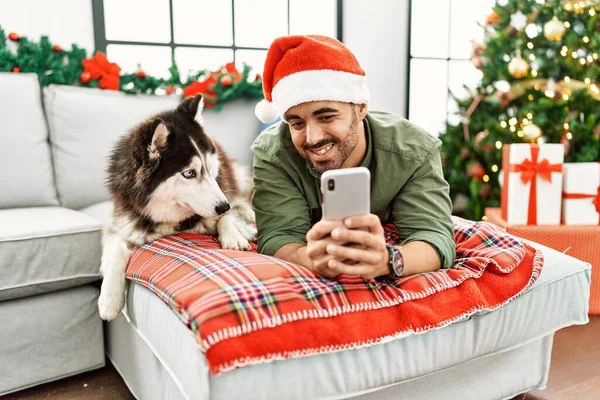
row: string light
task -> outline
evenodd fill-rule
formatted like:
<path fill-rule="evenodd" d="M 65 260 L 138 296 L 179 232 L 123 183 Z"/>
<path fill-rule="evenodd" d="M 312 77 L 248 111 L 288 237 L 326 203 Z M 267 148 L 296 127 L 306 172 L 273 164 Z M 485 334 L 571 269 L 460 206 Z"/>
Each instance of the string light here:
<path fill-rule="evenodd" d="M 590 16 L 594 16 L 596 13 L 594 8 L 590 8 L 589 12 Z"/>
<path fill-rule="evenodd" d="M 509 128 L 511 132 L 515 132 L 516 130 L 515 126 L 512 126 Z"/>
<path fill-rule="evenodd" d="M 523 119 L 523 124 L 526 125 L 529 123 L 529 120 L 526 118 Z"/>
<path fill-rule="evenodd" d="M 506 128 L 507 126 L 507 125 L 506 121 L 501 121 L 501 122 L 500 124 L 502 128 Z"/>
<path fill-rule="evenodd" d="M 583 42 L 585 43 L 589 43 L 589 38 L 588 36 L 584 36 L 583 38 Z"/>
<path fill-rule="evenodd" d="M 528 42 L 527 45 L 527 46 L 529 49 L 533 49 L 534 47 L 534 46 L 532 42 Z"/>
<path fill-rule="evenodd" d="M 483 179 L 483 181 L 487 183 L 488 181 L 489 183 L 490 178 L 487 174 L 485 175 L 484 175 L 482 179 Z"/>
<path fill-rule="evenodd" d="M 518 131 L 517 134 L 518 137 L 523 138 L 525 135 L 523 131 Z"/>
<path fill-rule="evenodd" d="M 529 57 L 530 60 L 533 61 L 537 58 L 535 56 L 534 54 L 530 54 Z"/>
<path fill-rule="evenodd" d="M 566 135 L 567 139 L 570 140 L 574 137 L 573 136 L 571 132 L 567 132 Z"/>
<path fill-rule="evenodd" d="M 491 169 L 493 172 L 497 172 L 498 170 L 498 166 L 494 164 L 495 165 L 492 165 Z"/>
<path fill-rule="evenodd" d="M 499 151 L 502 147 L 502 143 L 500 141 L 496 141 L 495 146 Z"/>
<path fill-rule="evenodd" d="M 531 73 L 533 77 L 537 77 L 538 73 L 537 70 L 533 69 L 531 72 Z"/>
<path fill-rule="evenodd" d="M 534 99 L 533 95 L 529 94 L 528 97 L 529 100 L 531 101 L 535 100 Z"/>
<path fill-rule="evenodd" d="M 518 121 L 517 119 L 513 117 L 513 119 L 512 117 L 509 121 L 509 124 L 512 126 L 516 125 Z"/>
<path fill-rule="evenodd" d="M 585 65 L 586 63 L 586 59 L 584 58 L 582 58 L 579 60 L 580 64 Z"/>
<path fill-rule="evenodd" d="M 590 55 L 588 55 L 587 58 L 586 58 L 588 62 L 592 63 L 593 61 L 593 57 Z"/>
<path fill-rule="evenodd" d="M 564 129 L 568 130 L 569 129 L 569 125 L 570 124 L 566 123 L 562 126 L 564 126 Z"/>
<path fill-rule="evenodd" d="M 569 22 L 570 21 L 566 21 L 564 24 L 565 27 L 568 28 L 571 26 Z"/>
<path fill-rule="evenodd" d="M 527 118 L 530 120 L 534 119 L 533 118 L 533 116 L 531 112 L 528 112 L 527 114 Z"/>
<path fill-rule="evenodd" d="M 584 81 L 586 84 L 590 84 L 591 82 L 590 78 L 585 78 Z"/>
<path fill-rule="evenodd" d="M 565 82 L 569 83 L 570 81 L 570 77 L 569 76 L 565 76 L 564 79 Z"/>
<path fill-rule="evenodd" d="M 537 139 L 537 143 L 539 144 L 543 144 L 545 143 L 545 139 L 542 137 L 541 137 Z"/>
<path fill-rule="evenodd" d="M 598 54 L 596 53 L 595 52 L 592 56 L 594 60 L 597 60 L 598 58 Z"/>
<path fill-rule="evenodd" d="M 577 58 L 577 56 L 578 56 L 576 52 L 572 52 L 572 54 L 571 54 L 573 58 Z"/>

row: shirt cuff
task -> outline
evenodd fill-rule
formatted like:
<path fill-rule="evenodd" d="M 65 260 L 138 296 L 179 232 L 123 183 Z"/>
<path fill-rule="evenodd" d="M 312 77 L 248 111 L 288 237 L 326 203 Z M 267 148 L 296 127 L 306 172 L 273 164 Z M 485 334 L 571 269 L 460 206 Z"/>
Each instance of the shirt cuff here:
<path fill-rule="evenodd" d="M 429 244 L 436 252 L 440 260 L 441 268 L 453 268 L 454 266 L 456 254 L 455 242 L 447 237 L 437 233 L 429 232 L 415 232 L 405 239 L 401 244 L 404 244 L 415 241 L 421 241 Z"/>
<path fill-rule="evenodd" d="M 306 240 L 302 237 L 295 236 L 291 235 L 279 235 L 263 240 L 259 240 L 258 247 L 258 253 L 267 255 L 272 256 L 282 247 L 288 244 L 296 243 L 306 245 Z"/>

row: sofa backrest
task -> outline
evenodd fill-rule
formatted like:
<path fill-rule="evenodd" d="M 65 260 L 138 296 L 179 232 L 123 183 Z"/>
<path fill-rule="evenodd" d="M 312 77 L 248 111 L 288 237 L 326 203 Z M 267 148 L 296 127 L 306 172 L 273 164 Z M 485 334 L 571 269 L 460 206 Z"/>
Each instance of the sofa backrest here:
<path fill-rule="evenodd" d="M 6 208 L 59 205 L 53 179 L 51 155 L 48 140 L 48 132 L 41 101 L 40 89 L 37 74 L 17 73 L 0 73 L 0 208 Z"/>
<path fill-rule="evenodd" d="M 178 96 L 129 95 L 125 93 L 69 86 L 50 85 L 44 89 L 44 105 L 48 122 L 58 196 L 62 205 L 69 208 L 80 209 L 101 201 L 110 200 L 105 184 L 106 170 L 108 157 L 115 143 L 120 137 L 149 116 L 161 111 L 176 107 L 182 99 Z M 205 127 L 208 133 L 220 143 L 229 155 L 240 160 L 242 164 L 251 165 L 252 154 L 249 147 L 259 131 L 260 123 L 254 115 L 252 102 L 233 101 L 224 105 L 224 109 L 220 111 L 205 109 L 204 113 Z"/>

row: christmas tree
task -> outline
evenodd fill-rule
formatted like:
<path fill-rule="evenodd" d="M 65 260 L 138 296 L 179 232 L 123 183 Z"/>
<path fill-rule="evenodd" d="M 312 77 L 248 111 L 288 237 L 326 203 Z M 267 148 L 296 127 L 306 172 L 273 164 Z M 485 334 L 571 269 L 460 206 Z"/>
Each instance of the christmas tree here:
<path fill-rule="evenodd" d="M 502 146 L 511 143 L 563 143 L 565 150 L 565 162 L 586 162 L 600 160 L 600 17 L 600 1 L 528 0 L 498 0 L 483 27 L 485 33 L 483 43 L 473 43 L 473 63 L 482 73 L 482 79 L 469 98 L 455 99 L 459 107 L 460 122 L 447 124 L 445 133 L 441 136 L 446 178 L 451 186 L 451 196 L 455 202 L 459 197 L 466 199 L 464 217 L 480 220 L 486 207 L 497 207 L 500 203 L 500 183 Z"/>

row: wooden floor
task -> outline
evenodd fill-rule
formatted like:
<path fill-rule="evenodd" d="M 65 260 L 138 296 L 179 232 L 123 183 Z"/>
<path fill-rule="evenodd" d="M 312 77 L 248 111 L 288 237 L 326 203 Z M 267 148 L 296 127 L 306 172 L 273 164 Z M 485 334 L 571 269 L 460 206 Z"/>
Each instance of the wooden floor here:
<path fill-rule="evenodd" d="M 543 391 L 536 391 L 519 396 L 514 400 L 553 400 L 564 399 L 593 400 L 600 399 L 600 316 L 592 317 L 590 323 L 586 325 L 569 327 L 558 332 L 555 337 L 549 381 L 547 389 Z M 73 400 L 77 399 L 96 400 L 129 400 L 134 398 L 130 393 L 122 380 L 110 363 L 105 368 L 26 390 L 3 398 L 9 400 L 35 400 L 39 399 L 58 400 Z"/>

